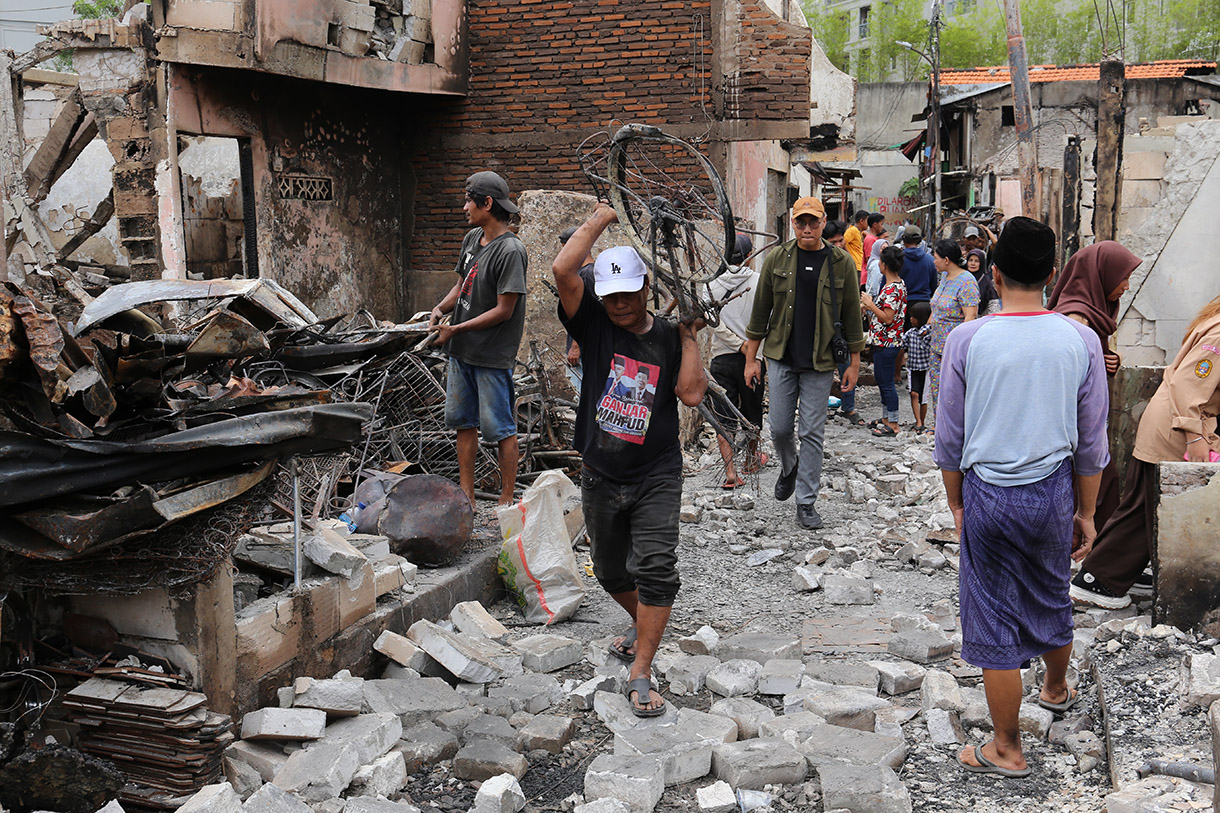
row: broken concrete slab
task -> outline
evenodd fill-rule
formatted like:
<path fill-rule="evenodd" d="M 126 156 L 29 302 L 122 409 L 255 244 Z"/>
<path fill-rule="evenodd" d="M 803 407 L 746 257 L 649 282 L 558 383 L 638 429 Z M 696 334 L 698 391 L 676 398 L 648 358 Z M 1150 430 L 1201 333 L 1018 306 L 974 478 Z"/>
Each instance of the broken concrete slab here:
<path fill-rule="evenodd" d="M 569 695 L 570 702 L 574 708 L 582 710 L 589 710 L 593 708 L 594 697 L 598 691 L 616 692 L 619 688 L 617 679 L 609 675 L 597 675 L 582 683 L 574 689 Z"/>
<path fill-rule="evenodd" d="M 709 709 L 709 713 L 729 719 L 736 723 L 738 731 L 738 738 L 743 739 L 757 737 L 761 725 L 775 718 L 775 714 L 773 710 L 751 699 L 743 697 L 726 697 L 715 702 Z"/>
<path fill-rule="evenodd" d="M 821 581 L 823 592 L 827 603 L 835 605 L 872 605 L 875 601 L 875 595 L 871 580 L 854 576 L 834 574 L 824 576 Z"/>
<path fill-rule="evenodd" d="M 319 744 L 336 745 L 350 745 L 355 751 L 360 765 L 370 764 L 388 751 L 402 737 L 403 725 L 398 715 L 383 712 L 338 719 L 328 726 Z"/>
<path fill-rule="evenodd" d="M 897 770 L 906 759 L 907 749 L 904 739 L 850 728 L 826 724 L 818 724 L 805 729 L 807 736 L 802 739 L 798 748 L 808 761 L 811 767 L 816 769 L 833 764 L 848 764 L 862 766 L 886 766 Z"/>
<path fill-rule="evenodd" d="M 940 708 L 931 708 L 924 712 L 927 731 L 930 739 L 935 744 L 942 745 L 959 744 L 966 742 L 958 712 Z"/>
<path fill-rule="evenodd" d="M 795 636 L 761 633 L 740 633 L 720 640 L 716 647 L 715 655 L 724 661 L 739 659 L 752 660 L 761 665 L 772 659 L 800 660 L 802 652 L 800 639 Z"/>
<path fill-rule="evenodd" d="M 282 749 L 273 744 L 265 744 L 254 741 L 238 740 L 223 751 L 225 759 L 245 764 L 255 770 L 263 782 L 270 782 L 274 776 L 287 760 L 287 755 L 283 753 Z"/>
<path fill-rule="evenodd" d="M 869 665 L 875 668 L 878 672 L 880 690 L 891 697 L 921 688 L 927 670 L 917 664 L 904 661 L 870 661 Z"/>
<path fill-rule="evenodd" d="M 269 707 L 250 712 L 242 717 L 241 734 L 243 740 L 315 740 L 322 737 L 326 726 L 326 712 L 316 709 L 286 709 L 275 707 Z"/>
<path fill-rule="evenodd" d="M 725 781 L 735 788 L 746 788 L 760 790 L 767 784 L 790 784 L 803 781 L 807 774 L 807 762 L 805 757 L 792 746 L 778 738 L 755 738 L 717 746 L 714 751 L 712 769 L 716 777 Z"/>
<path fill-rule="evenodd" d="M 547 673 L 559 670 L 581 661 L 583 654 L 583 644 L 577 640 L 554 634 L 539 634 L 514 642 L 511 646 L 521 654 L 523 667 L 534 672 Z"/>
<path fill-rule="evenodd" d="M 1220 697 L 1220 656 L 1212 654 L 1194 653 L 1190 657 L 1190 667 L 1187 691 L 1187 703 L 1192 706 L 1206 709 Z"/>
<path fill-rule="evenodd" d="M 804 673 L 808 678 L 833 685 L 860 687 L 875 692 L 879 681 L 876 668 L 870 665 L 847 661 L 828 661 L 822 660 L 805 665 Z"/>
<path fill-rule="evenodd" d="M 380 634 L 373 645 L 374 650 L 384 655 L 401 666 L 409 668 L 421 673 L 427 671 L 431 658 L 416 644 L 405 637 L 391 631 L 387 630 Z"/>
<path fill-rule="evenodd" d="M 554 677 L 544 674 L 527 674 L 510 677 L 500 685 L 488 688 L 488 699 L 502 699 L 509 703 L 513 711 L 525 711 L 531 714 L 537 714 L 561 702 L 563 698 L 563 688 Z"/>
<path fill-rule="evenodd" d="M 911 813 L 912 802 L 908 791 L 893 770 L 886 767 L 847 765 L 837 764 L 825 766 L 818 771 L 821 784 L 823 804 L 825 810 L 848 810 L 854 813 Z"/>
<path fill-rule="evenodd" d="M 753 694 L 757 691 L 758 682 L 762 669 L 761 662 L 752 659 L 734 658 L 723 662 L 708 672 L 705 679 L 706 687 L 722 696 L 728 697 Z"/>
<path fill-rule="evenodd" d="M 247 763 L 234 760 L 226 756 L 222 760 L 223 773 L 225 778 L 243 801 L 248 799 L 251 795 L 264 785 L 264 781 L 256 770 Z"/>
<path fill-rule="evenodd" d="M 424 722 L 403 731 L 401 740 L 391 749 L 402 754 L 409 774 L 414 773 L 422 768 L 453 757 L 460 748 L 457 735 L 443 729 L 431 722 Z"/>
<path fill-rule="evenodd" d="M 187 813 L 241 813 L 243 804 L 234 789 L 228 782 L 204 786 L 194 794 L 179 808 Z"/>
<path fill-rule="evenodd" d="M 961 713 L 966 709 L 966 702 L 954 677 L 948 673 L 940 670 L 928 670 L 924 677 L 921 688 L 921 707 L 926 711 L 933 709 L 941 709 Z"/>
<path fill-rule="evenodd" d="M 586 771 L 584 789 L 586 798 L 613 798 L 627 803 L 633 813 L 647 813 L 654 810 L 664 791 L 664 770 L 660 760 L 650 756 L 637 756 L 602 754 L 593 760 Z"/>
<path fill-rule="evenodd" d="M 953 653 L 953 641 L 936 630 L 928 629 L 910 629 L 901 632 L 890 638 L 887 647 L 888 653 L 893 656 L 918 663 L 925 664 L 948 658 Z"/>
<path fill-rule="evenodd" d="M 560 753 L 565 745 L 572 739 L 576 729 L 575 720 L 557 715 L 537 714 L 519 731 L 519 743 L 522 751 L 542 750 L 555 754 Z"/>
<path fill-rule="evenodd" d="M 517 778 L 511 774 L 506 773 L 491 778 L 482 783 L 475 797 L 475 803 L 470 813 L 517 813 L 525 807 L 526 800 Z"/>
<path fill-rule="evenodd" d="M 360 713 L 364 704 L 363 679 L 337 680 L 333 679 L 319 680 L 303 676 L 294 682 L 294 691 L 293 708 L 308 708 L 321 710 L 332 716 L 354 716 Z"/>
<path fill-rule="evenodd" d="M 691 709 L 679 709 L 677 717 L 679 727 L 689 737 L 693 739 L 704 739 L 713 740 L 719 743 L 736 741 L 739 737 L 739 732 L 735 721 L 721 716 Z"/>
<path fill-rule="evenodd" d="M 762 695 L 780 696 L 791 693 L 798 688 L 805 671 L 805 665 L 800 660 L 774 659 L 766 662 L 759 676 L 758 687 L 757 691 Z"/>
<path fill-rule="evenodd" d="M 310 803 L 321 802 L 338 796 L 350 783 L 361 764 L 356 749 L 350 744 L 319 744 L 292 753 L 284 766 L 273 779 L 274 784 Z"/>
<path fill-rule="evenodd" d="M 501 644 L 506 643 L 508 636 L 508 629 L 488 612 L 479 601 L 469 601 L 456 604 L 450 614 L 450 619 L 458 631 L 466 635 L 483 637 Z"/>
<path fill-rule="evenodd" d="M 1032 703 L 1022 703 L 1019 710 L 1019 729 L 1040 739 L 1046 739 L 1051 725 L 1054 719 L 1054 712 Z"/>
<path fill-rule="evenodd" d="M 812 592 L 821 588 L 822 584 L 823 575 L 817 568 L 802 566 L 795 567 L 790 581 L 792 589 L 798 592 Z"/>
<path fill-rule="evenodd" d="M 653 718 L 639 718 L 634 715 L 630 701 L 621 693 L 598 692 L 594 699 L 594 710 L 609 730 L 615 733 L 632 728 L 657 726 L 677 722 L 678 712 L 673 704 L 667 703 L 663 714 Z"/>
<path fill-rule="evenodd" d="M 678 695 L 696 694 L 704 688 L 708 673 L 720 665 L 719 659 L 710 655 L 681 655 L 674 659 L 665 670 L 665 675 L 671 692 Z"/>
<path fill-rule="evenodd" d="M 269 783 L 262 786 L 247 799 L 242 808 L 243 813 L 314 813 L 311 808 L 293 795 L 273 784 Z"/>
<path fill-rule="evenodd" d="M 679 723 L 669 725 L 625 730 L 615 735 L 614 750 L 615 755 L 655 757 L 661 762 L 665 786 L 670 786 L 693 781 L 707 775 L 711 768 L 712 751 L 721 741 L 694 736 Z"/>
<path fill-rule="evenodd" d="M 462 731 L 460 739 L 465 744 L 482 739 L 492 740 L 515 750 L 517 746 L 518 732 L 506 719 L 500 716 L 483 713 L 474 718 Z"/>
<path fill-rule="evenodd" d="M 357 575 L 368 561 L 367 557 L 337 532 L 326 528 L 322 528 L 302 538 L 302 551 L 308 559 L 326 571 L 350 579 Z"/>
<path fill-rule="evenodd" d="M 500 742 L 484 739 L 471 741 L 460 749 L 454 757 L 453 766 L 453 773 L 457 778 L 473 781 L 483 781 L 507 772 L 519 780 L 528 771 L 528 763 L 525 758 Z"/>
<path fill-rule="evenodd" d="M 362 766 L 355 774 L 348 789 L 349 795 L 375 796 L 389 796 L 399 791 L 405 786 L 408 774 L 403 754 L 392 750 L 370 763 Z"/>
<path fill-rule="evenodd" d="M 366 702 L 371 710 L 378 713 L 391 713 L 399 716 L 403 725 L 409 727 L 429 719 L 437 714 L 466 707 L 468 703 L 467 699 L 457 693 L 442 678 L 366 680 L 363 685 Z"/>
<path fill-rule="evenodd" d="M 341 813 L 421 813 L 419 808 L 407 802 L 395 802 L 383 797 L 365 796 L 351 796 L 345 802 Z"/>
<path fill-rule="evenodd" d="M 578 805 L 574 808 L 573 813 L 632 813 L 632 808 L 628 803 L 621 800 L 606 797 L 589 802 L 585 804 Z"/>
<path fill-rule="evenodd" d="M 696 789 L 696 801 L 701 813 L 734 813 L 740 810 L 734 790 L 728 783 L 721 780 L 708 786 Z"/>
<path fill-rule="evenodd" d="M 488 683 L 508 675 L 522 674 L 521 655 L 490 640 L 450 632 L 429 621 L 421 619 L 408 628 L 407 638 L 416 644 L 459 680 L 471 683 Z"/>
<path fill-rule="evenodd" d="M 757 736 L 765 738 L 780 738 L 790 742 L 800 743 L 809 737 L 812 731 L 825 724 L 825 719 L 811 712 L 805 711 L 799 711 L 792 714 L 786 714 L 775 717 L 760 724 Z"/>
<path fill-rule="evenodd" d="M 826 690 L 817 691 L 806 696 L 803 704 L 805 709 L 824 718 L 829 724 L 873 732 L 877 710 L 890 707 L 889 703 L 866 690 L 850 687 L 834 687 Z"/>
<path fill-rule="evenodd" d="M 711 655 L 715 653 L 721 637 L 711 626 L 703 625 L 692 635 L 679 639 L 678 645 L 681 652 L 691 655 Z"/>

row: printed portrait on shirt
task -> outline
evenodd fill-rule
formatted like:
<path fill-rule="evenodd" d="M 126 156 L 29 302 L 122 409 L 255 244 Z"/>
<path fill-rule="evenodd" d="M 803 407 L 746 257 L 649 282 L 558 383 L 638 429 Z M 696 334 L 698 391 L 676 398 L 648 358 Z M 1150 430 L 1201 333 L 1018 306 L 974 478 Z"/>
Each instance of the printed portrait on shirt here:
<path fill-rule="evenodd" d="M 610 372 L 597 408 L 597 423 L 602 430 L 615 437 L 632 443 L 643 444 L 650 420 L 661 367 L 636 361 L 617 353 L 612 360 Z"/>

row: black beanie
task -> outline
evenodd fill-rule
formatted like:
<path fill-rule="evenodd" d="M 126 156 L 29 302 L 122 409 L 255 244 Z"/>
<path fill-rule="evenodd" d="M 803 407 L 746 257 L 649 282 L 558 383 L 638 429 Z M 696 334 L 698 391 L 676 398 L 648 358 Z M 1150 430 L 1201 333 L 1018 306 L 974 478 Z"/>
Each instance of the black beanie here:
<path fill-rule="evenodd" d="M 1056 237 L 1052 229 L 1040 222 L 1026 217 L 1018 216 L 1007 220 L 997 242 L 993 258 L 994 265 L 1007 277 L 1017 283 L 1032 285 L 1046 280 L 1054 270 Z"/>

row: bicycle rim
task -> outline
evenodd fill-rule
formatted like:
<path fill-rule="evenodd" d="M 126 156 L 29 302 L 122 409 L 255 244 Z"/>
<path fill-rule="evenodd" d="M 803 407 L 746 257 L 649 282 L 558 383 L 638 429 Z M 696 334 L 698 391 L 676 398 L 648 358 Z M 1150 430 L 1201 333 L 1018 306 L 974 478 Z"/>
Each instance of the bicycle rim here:
<path fill-rule="evenodd" d="M 722 182 L 708 159 L 694 147 L 679 139 L 661 134 L 630 134 L 616 139 L 611 146 L 608 161 L 611 184 L 609 190 L 610 203 L 619 215 L 620 224 L 631 243 L 662 280 L 677 285 L 708 282 L 726 270 L 735 239 L 735 230 L 730 206 Z M 671 262 L 664 248 L 661 233 L 667 226 L 672 228 L 675 262 Z"/>

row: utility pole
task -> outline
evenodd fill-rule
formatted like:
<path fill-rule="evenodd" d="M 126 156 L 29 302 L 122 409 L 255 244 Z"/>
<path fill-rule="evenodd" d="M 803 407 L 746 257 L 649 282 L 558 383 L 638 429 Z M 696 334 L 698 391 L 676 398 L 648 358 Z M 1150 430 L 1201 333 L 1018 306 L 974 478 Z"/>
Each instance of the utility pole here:
<path fill-rule="evenodd" d="M 1096 185 L 1093 228 L 1095 241 L 1112 240 L 1117 237 L 1119 215 L 1122 208 L 1122 174 L 1125 116 L 1125 64 L 1120 57 L 1103 58 L 1100 64 L 1100 97 L 1097 116 Z"/>
<path fill-rule="evenodd" d="M 1007 45 L 1014 105 L 1014 115 L 1018 144 L 1022 198 L 1022 215 L 1038 219 L 1040 214 L 1038 204 L 1039 190 L 1036 141 L 1034 135 L 1028 64 L 1020 14 L 1019 0 L 1004 0 L 1007 35 Z"/>
<path fill-rule="evenodd" d="M 934 242 L 939 233 L 942 209 L 941 146 L 941 113 L 939 75 L 940 56 L 939 47 L 939 32 L 941 24 L 941 0 L 934 0 L 931 20 L 932 96 L 933 129 L 931 143 L 931 156 L 934 163 L 934 205 L 932 215 L 931 242 Z"/>

